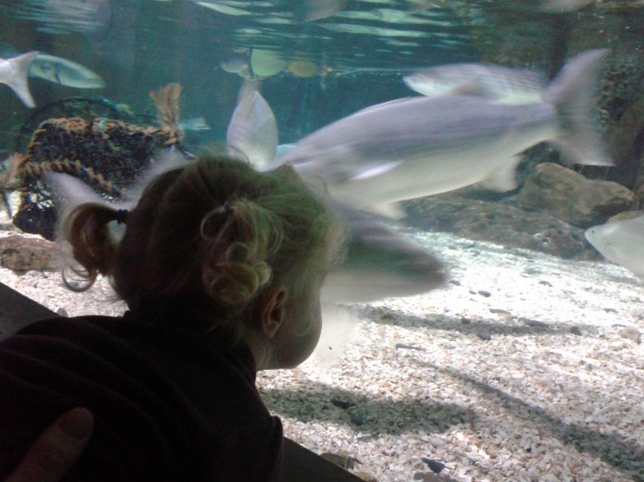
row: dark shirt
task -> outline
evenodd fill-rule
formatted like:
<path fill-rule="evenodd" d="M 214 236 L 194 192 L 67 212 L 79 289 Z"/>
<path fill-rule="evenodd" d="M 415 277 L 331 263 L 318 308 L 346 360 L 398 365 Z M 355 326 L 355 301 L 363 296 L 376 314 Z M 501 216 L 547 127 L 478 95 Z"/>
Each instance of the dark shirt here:
<path fill-rule="evenodd" d="M 233 349 L 222 342 L 154 324 L 139 322 L 127 316 L 123 318 L 101 317 L 56 318 L 34 323 L 0 343 L 0 480 L 4 480 L 15 467 L 40 433 L 65 411 L 80 406 L 88 408 L 95 416 L 95 430 L 89 445 L 77 464 L 65 477 L 65 481 L 209 481 L 274 481 L 281 456 L 282 428 L 279 419 L 270 415 L 255 387 L 255 363 L 250 351 L 245 344 Z"/>

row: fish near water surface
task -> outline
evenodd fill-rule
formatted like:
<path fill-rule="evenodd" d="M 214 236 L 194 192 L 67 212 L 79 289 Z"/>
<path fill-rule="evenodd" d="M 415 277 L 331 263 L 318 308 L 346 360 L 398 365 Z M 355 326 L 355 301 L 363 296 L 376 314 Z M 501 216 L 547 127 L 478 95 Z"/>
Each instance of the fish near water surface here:
<path fill-rule="evenodd" d="M 640 278 L 644 278 L 644 215 L 633 219 L 611 221 L 603 225 L 591 227 L 585 231 L 585 236 L 589 243 L 607 259 L 628 269 Z"/>
<path fill-rule="evenodd" d="M 403 81 L 413 90 L 425 96 L 434 96 L 455 93 L 477 95 L 502 103 L 520 105 L 525 104 L 540 103 L 548 82 L 546 77 L 536 72 L 525 69 L 516 69 L 492 64 L 458 63 L 438 66 L 422 70 L 403 77 Z"/>
<path fill-rule="evenodd" d="M 103 88 L 106 84 L 99 75 L 82 65 L 64 58 L 39 53 L 32 63 L 29 69 L 29 76 L 36 77 L 64 86 L 84 89 L 90 89 Z"/>
<path fill-rule="evenodd" d="M 8 85 L 26 106 L 32 108 L 36 106 L 28 86 L 28 75 L 30 67 L 32 63 L 40 52 L 32 51 L 10 59 L 0 59 L 0 83 Z"/>
<path fill-rule="evenodd" d="M 537 103 L 509 105 L 478 95 L 448 95 L 400 99 L 369 107 L 329 125 L 303 138 L 283 159 L 294 167 L 301 176 L 313 183 L 323 180 L 324 187 L 336 199 L 358 209 L 363 209 L 398 219 L 404 215 L 397 202 L 445 192 L 478 183 L 491 190 L 506 191 L 516 188 L 515 169 L 523 151 L 541 142 L 552 142 L 560 149 L 566 162 L 590 165 L 613 165 L 604 149 L 592 117 L 593 97 L 601 67 L 608 54 L 608 50 L 593 50 L 578 55 L 569 61 L 543 94 L 543 100 Z"/>

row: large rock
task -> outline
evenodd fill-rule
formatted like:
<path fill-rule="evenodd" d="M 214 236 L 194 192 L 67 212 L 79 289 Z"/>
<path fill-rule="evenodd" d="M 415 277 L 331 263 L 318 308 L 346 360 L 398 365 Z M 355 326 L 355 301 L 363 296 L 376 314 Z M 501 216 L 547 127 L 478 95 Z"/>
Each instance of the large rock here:
<path fill-rule="evenodd" d="M 451 195 L 440 195 L 419 199 L 405 203 L 405 209 L 408 215 L 407 224 L 428 231 L 453 233 L 464 238 L 491 242 L 508 247 L 529 249 L 568 259 L 596 259 L 600 258 L 584 237 L 583 230 L 568 224 L 545 213 L 537 212 L 528 212 L 511 205 L 479 200 L 463 198 Z"/>
<path fill-rule="evenodd" d="M 57 270 L 60 264 L 55 243 L 34 237 L 28 237 L 20 235 L 11 235 L 0 239 L 0 264 L 2 267 L 21 272 L 31 270 Z"/>
<path fill-rule="evenodd" d="M 603 223 L 611 216 L 623 211 L 628 211 L 636 206 L 637 200 L 633 192 L 621 185 L 614 182 L 588 179 L 576 172 L 559 165 L 551 163 L 543 163 L 538 166 L 533 174 L 529 176 L 518 196 L 517 202 L 520 207 L 529 210 L 547 212 L 559 219 L 581 228 L 586 228 Z"/>

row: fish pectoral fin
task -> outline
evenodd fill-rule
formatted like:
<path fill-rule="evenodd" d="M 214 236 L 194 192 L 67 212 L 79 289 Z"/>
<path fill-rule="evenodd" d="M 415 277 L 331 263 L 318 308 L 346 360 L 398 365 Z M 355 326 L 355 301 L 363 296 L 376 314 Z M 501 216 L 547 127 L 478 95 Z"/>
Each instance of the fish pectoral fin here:
<path fill-rule="evenodd" d="M 478 183 L 483 188 L 499 192 L 503 192 L 513 190 L 518 186 L 515 174 L 516 168 L 521 160 L 521 156 L 513 156 L 494 171 L 484 180 Z"/>
<path fill-rule="evenodd" d="M 388 203 L 382 204 L 374 205 L 364 208 L 364 210 L 384 217 L 396 220 L 403 219 L 407 216 L 400 203 Z"/>
<path fill-rule="evenodd" d="M 360 171 L 359 173 L 352 177 L 348 179 L 349 182 L 367 179 L 381 175 L 386 173 L 394 169 L 400 165 L 403 161 L 394 161 L 381 164 L 376 166 L 365 170 Z"/>

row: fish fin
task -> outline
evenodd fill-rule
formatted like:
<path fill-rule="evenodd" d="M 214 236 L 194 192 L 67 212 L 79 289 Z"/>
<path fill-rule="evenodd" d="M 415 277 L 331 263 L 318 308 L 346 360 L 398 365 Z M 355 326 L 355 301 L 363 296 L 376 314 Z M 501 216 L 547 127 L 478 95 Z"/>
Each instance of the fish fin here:
<path fill-rule="evenodd" d="M 6 61 L 10 63 L 12 71 L 12 75 L 8 79 L 4 79 L 3 82 L 9 86 L 26 106 L 32 108 L 36 106 L 35 102 L 30 92 L 28 84 L 28 78 L 29 68 L 39 52 L 36 51 L 32 51 Z"/>
<path fill-rule="evenodd" d="M 257 90 L 249 90 L 242 95 L 228 126 L 227 135 L 228 154 L 234 156 L 241 157 L 248 161 L 257 169 L 264 169 L 275 160 L 278 143 L 278 131 L 276 119 L 269 105 Z"/>
<path fill-rule="evenodd" d="M 349 179 L 348 182 L 358 181 L 381 175 L 386 173 L 394 169 L 403 163 L 401 161 L 394 161 L 386 163 L 377 165 L 378 166 L 365 170 L 361 171 L 357 174 Z"/>
<path fill-rule="evenodd" d="M 58 173 L 46 172 L 42 175 L 45 183 L 54 194 L 54 202 L 55 208 L 58 214 L 58 219 L 64 219 L 77 207 L 82 204 L 88 203 L 99 204 L 103 206 L 109 206 L 115 210 L 122 209 L 132 209 L 134 202 L 111 202 L 103 198 L 84 182 L 77 178 L 68 174 Z M 60 241 L 63 240 L 61 231 L 62 223 L 58 223 L 55 238 Z"/>
<path fill-rule="evenodd" d="M 383 204 L 374 205 L 364 208 L 365 210 L 370 212 L 387 218 L 396 220 L 403 219 L 407 216 L 405 212 L 402 208 L 400 203 L 387 203 Z"/>
<path fill-rule="evenodd" d="M 149 166 L 145 168 L 141 176 L 131 185 L 127 187 L 126 198 L 125 202 L 129 202 L 134 204 L 138 202 L 148 184 L 159 175 L 174 169 L 185 166 L 185 165 L 195 161 L 194 155 L 192 158 L 188 157 L 178 149 L 172 148 L 170 150 L 164 151 L 159 151 L 151 161 Z"/>
<path fill-rule="evenodd" d="M 500 192 L 504 192 L 516 189 L 518 185 L 516 179 L 515 173 L 517 165 L 522 161 L 522 156 L 514 156 L 504 163 L 498 168 L 487 178 L 479 183 L 477 184 L 486 189 Z"/>
<path fill-rule="evenodd" d="M 445 280 L 445 268 L 441 262 L 429 252 L 410 241 L 403 235 L 390 228 L 379 218 L 341 203 L 327 200 L 326 207 L 339 214 L 345 235 L 343 247 L 345 254 L 341 262 L 329 271 L 322 290 L 323 299 L 334 304 L 338 302 L 350 303 L 375 301 L 390 297 L 409 296 L 430 291 L 442 285 Z"/>
<path fill-rule="evenodd" d="M 546 91 L 543 98 L 555 107 L 559 121 L 559 132 L 556 138 L 552 140 L 562 152 L 565 161 L 569 164 L 575 164 L 610 166 L 614 165 L 607 152 L 600 138 L 599 130 L 593 118 L 594 92 L 598 84 L 600 70 L 609 53 L 609 49 L 599 49 L 585 52 L 576 56 L 567 63 Z"/>

